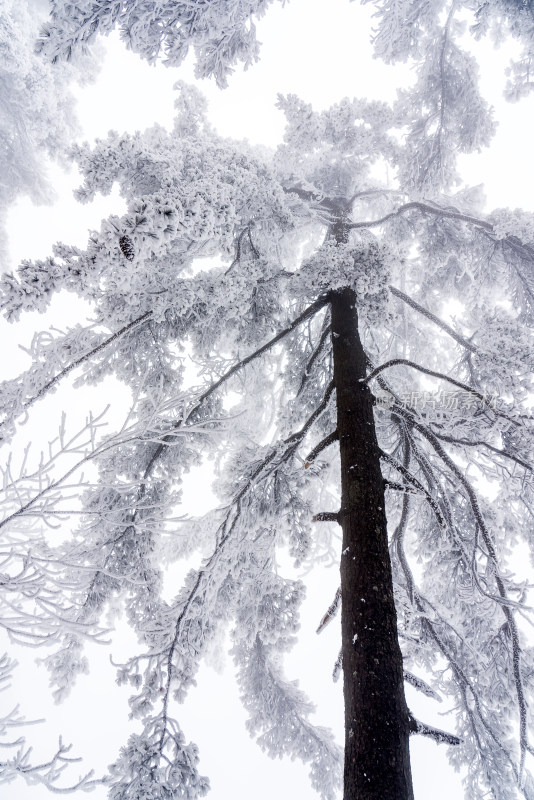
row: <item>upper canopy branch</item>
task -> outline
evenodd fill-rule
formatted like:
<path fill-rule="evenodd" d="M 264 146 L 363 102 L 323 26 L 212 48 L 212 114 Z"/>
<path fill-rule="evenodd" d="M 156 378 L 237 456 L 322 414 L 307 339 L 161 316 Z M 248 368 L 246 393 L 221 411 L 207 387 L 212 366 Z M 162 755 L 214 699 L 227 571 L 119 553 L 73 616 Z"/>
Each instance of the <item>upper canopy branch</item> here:
<path fill-rule="evenodd" d="M 494 225 L 488 221 L 459 211 L 453 208 L 445 208 L 429 202 L 417 201 L 411 201 L 401 206 L 395 210 L 377 219 L 347 223 L 347 227 L 351 229 L 357 229 L 375 227 L 410 211 L 418 211 L 423 214 L 432 215 L 467 223 L 482 231 L 491 238 L 498 238 Z M 516 236 L 509 235 L 501 239 L 521 256 L 530 260 L 534 259 L 534 247 L 524 243 Z"/>
<path fill-rule="evenodd" d="M 468 223 L 494 234 L 494 226 L 490 223 L 484 220 L 451 208 L 444 208 L 428 202 L 418 201 L 411 201 L 401 206 L 394 211 L 390 212 L 382 217 L 375 220 L 361 221 L 349 223 L 349 228 L 354 229 L 378 226 L 398 216 L 414 210 L 419 211 L 424 214 L 431 214 Z"/>

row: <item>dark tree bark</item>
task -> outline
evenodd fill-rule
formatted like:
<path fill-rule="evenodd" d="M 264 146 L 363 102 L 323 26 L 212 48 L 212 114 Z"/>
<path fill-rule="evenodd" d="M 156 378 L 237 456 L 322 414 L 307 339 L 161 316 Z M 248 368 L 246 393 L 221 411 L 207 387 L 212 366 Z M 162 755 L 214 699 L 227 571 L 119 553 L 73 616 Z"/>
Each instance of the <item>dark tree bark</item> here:
<path fill-rule="evenodd" d="M 373 415 L 373 397 L 367 385 L 358 381 L 366 375 L 366 360 L 359 334 L 355 295 L 352 289 L 346 288 L 332 293 L 331 304 L 333 357 L 337 404 L 337 419 L 341 464 L 341 505 L 339 519 L 343 532 L 341 567 L 342 613 L 342 653 L 344 678 L 345 736 L 344 800 L 413 800 L 409 752 L 410 720 L 404 694 L 402 655 L 399 647 L 388 544 L 383 481 Z"/>

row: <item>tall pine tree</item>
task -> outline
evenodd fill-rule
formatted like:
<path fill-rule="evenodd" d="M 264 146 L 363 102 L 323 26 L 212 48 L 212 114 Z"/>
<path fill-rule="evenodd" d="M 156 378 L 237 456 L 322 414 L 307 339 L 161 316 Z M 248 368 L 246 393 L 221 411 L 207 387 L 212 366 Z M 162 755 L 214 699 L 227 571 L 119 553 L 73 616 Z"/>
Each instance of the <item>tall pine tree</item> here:
<path fill-rule="evenodd" d="M 521 537 L 530 544 L 532 421 L 527 408 L 532 376 L 533 216 L 507 210 L 481 216 L 476 193 L 449 194 L 457 178 L 455 156 L 488 142 L 494 126 L 477 90 L 472 60 L 455 45 L 459 29 L 451 7 L 436 48 L 437 8 L 415 29 L 429 52 L 414 88 L 391 110 L 384 103 L 346 100 L 319 114 L 295 97 L 279 99 L 288 121 L 284 143 L 273 153 L 221 139 L 207 125 L 203 103 L 196 91 L 182 85 L 176 127 L 171 134 L 156 128 L 78 148 L 75 155 L 86 181 L 78 193 L 82 202 L 118 183 L 129 207 L 125 215 L 105 219 L 84 250 L 60 244 L 46 261 L 25 264 L 2 280 L 2 306 L 9 319 L 46 306 L 54 293 L 67 288 L 92 303 L 96 323 L 35 342 L 31 370 L 3 386 L 3 436 L 9 439 L 16 419 L 75 369 L 84 368 L 82 384 L 116 376 L 130 388 L 134 403 L 128 426 L 112 436 L 100 436 L 95 422 L 83 460 L 98 464 L 99 483 L 85 492 L 83 524 L 54 553 L 54 572 L 41 566 L 51 549 L 37 537 L 26 563 L 43 593 L 62 586 L 63 602 L 26 621 L 37 596 L 14 584 L 8 599 L 26 630 L 53 630 L 60 645 L 46 660 L 61 697 L 83 667 L 81 631 L 97 630 L 107 603 L 120 597 L 144 650 L 119 668 L 119 680 L 133 685 L 131 711 L 142 723 L 110 770 L 111 799 L 201 797 L 209 786 L 197 769 L 197 749 L 186 741 L 175 715 L 210 644 L 223 627 L 232 627 L 232 651 L 251 731 L 270 755 L 294 755 L 309 763 L 312 782 L 323 797 L 333 797 L 340 780 L 341 755 L 328 732 L 311 724 L 307 699 L 282 676 L 281 658 L 295 634 L 304 586 L 277 573 L 275 552 L 284 545 L 298 564 L 310 563 L 316 526 L 329 523 L 342 529 L 340 590 L 321 626 L 341 607 L 345 716 L 345 800 L 413 798 L 408 751 L 409 733 L 426 734 L 451 745 L 453 763 L 467 767 L 469 798 L 534 796 L 526 765 L 533 656 L 517 622 L 526 614 L 525 585 L 506 567 L 511 543 Z M 187 526 L 174 548 L 167 543 L 183 474 L 211 454 L 218 457 L 220 507 Z M 403 678 L 431 696 L 443 691 L 455 699 L 456 731 L 439 731 L 412 717 L 404 697 Z M 11 488 L 14 506 L 1 525 L 5 532 L 29 515 L 46 517 L 63 484 L 52 479 L 35 490 L 23 475 Z M 201 548 L 201 560 L 172 602 L 161 597 L 164 566 Z M 382 185 L 373 166 L 385 162 L 398 175 L 394 187 Z M 324 486 L 338 486 L 336 507 L 316 507 Z M 480 475 L 499 485 L 490 501 L 477 486 Z M 199 370 L 193 379 L 184 371 L 185 356 L 192 356 Z M 455 324 L 443 320 L 446 301 L 458 309 Z M 396 134 L 402 124 L 409 130 L 403 145 Z"/>

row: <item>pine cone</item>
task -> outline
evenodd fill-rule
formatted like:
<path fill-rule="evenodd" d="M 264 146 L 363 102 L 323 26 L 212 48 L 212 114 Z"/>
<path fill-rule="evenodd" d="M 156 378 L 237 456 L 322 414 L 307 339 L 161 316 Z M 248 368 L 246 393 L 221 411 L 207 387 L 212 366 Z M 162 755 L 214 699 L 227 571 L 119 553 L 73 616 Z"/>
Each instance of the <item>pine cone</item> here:
<path fill-rule="evenodd" d="M 126 259 L 130 261 L 134 260 L 135 252 L 133 243 L 131 239 L 128 235 L 123 235 L 119 240 L 119 245 L 122 252 Z"/>

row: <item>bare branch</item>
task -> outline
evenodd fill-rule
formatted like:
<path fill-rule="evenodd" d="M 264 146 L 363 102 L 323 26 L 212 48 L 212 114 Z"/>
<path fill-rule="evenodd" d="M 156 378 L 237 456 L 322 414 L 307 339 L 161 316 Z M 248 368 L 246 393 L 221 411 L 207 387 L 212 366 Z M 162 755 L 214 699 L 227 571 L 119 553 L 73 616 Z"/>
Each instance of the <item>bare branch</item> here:
<path fill-rule="evenodd" d="M 454 735 L 437 728 L 435 728 L 419 721 L 410 714 L 410 727 L 411 733 L 417 734 L 432 738 L 437 744 L 444 743 L 453 746 L 457 746 L 461 744 L 463 740 Z"/>
<path fill-rule="evenodd" d="M 305 459 L 305 468 L 309 467 L 312 462 L 314 461 L 318 454 L 328 447 L 330 445 L 339 439 L 339 435 L 337 429 L 330 434 L 324 438 L 321 442 L 317 444 Z"/>
<path fill-rule="evenodd" d="M 336 592 L 334 599 L 327 611 L 321 620 L 317 629 L 316 632 L 318 634 L 329 624 L 336 615 L 340 607 L 341 603 L 341 587 L 339 587 Z"/>

